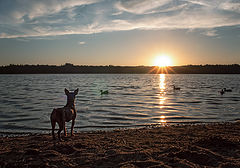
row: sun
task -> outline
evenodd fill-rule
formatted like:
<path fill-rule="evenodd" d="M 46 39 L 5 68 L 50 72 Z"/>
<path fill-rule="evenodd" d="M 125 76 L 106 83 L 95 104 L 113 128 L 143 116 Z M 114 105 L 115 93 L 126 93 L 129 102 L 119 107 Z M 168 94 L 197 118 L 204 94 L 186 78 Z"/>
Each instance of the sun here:
<path fill-rule="evenodd" d="M 165 55 L 159 55 L 161 56 L 157 56 L 154 61 L 154 66 L 163 67 L 169 66 L 173 63 L 172 62 L 169 56 Z"/>

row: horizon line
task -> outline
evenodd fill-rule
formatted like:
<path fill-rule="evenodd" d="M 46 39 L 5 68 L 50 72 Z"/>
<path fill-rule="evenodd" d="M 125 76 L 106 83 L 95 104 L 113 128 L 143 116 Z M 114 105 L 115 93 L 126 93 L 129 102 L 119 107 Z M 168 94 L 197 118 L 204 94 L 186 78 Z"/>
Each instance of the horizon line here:
<path fill-rule="evenodd" d="M 106 65 L 98 65 L 82 64 L 78 64 L 66 63 L 64 64 L 12 64 L 4 65 L 0 65 L 1 67 L 14 66 L 91 66 L 98 67 L 105 66 L 105 67 L 107 66 L 112 67 L 110 66 L 115 67 L 157 67 L 159 66 L 151 65 L 114 65 L 110 64 Z M 164 66 L 167 67 L 171 67 L 188 66 L 223 66 L 236 65 L 240 66 L 240 63 L 234 63 L 230 64 L 190 64 L 180 65 L 176 65 Z"/>

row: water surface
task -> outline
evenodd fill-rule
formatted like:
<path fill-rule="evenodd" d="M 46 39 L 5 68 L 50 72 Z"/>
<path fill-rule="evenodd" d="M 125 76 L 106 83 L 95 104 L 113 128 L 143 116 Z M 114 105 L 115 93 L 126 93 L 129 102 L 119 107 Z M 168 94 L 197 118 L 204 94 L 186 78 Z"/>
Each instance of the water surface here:
<path fill-rule="evenodd" d="M 36 133 L 43 132 L 49 132 L 50 126 L 49 116 L 53 108 L 62 107 L 66 104 L 66 97 L 64 94 L 64 87 L 73 90 L 79 87 L 79 93 L 76 98 L 77 117 L 75 126 L 76 130 L 92 130 L 109 128 L 130 127 L 136 127 L 154 124 L 195 123 L 234 121 L 240 118 L 240 75 L 205 75 L 196 74 L 192 75 L 174 74 L 161 75 L 143 74 L 43 74 L 35 75 L 0 75 L 0 132 L 32 132 Z M 221 96 L 218 91 L 225 87 L 233 90 Z M 100 89 L 109 91 L 109 95 L 100 95 Z M 179 91 L 173 89 L 172 84 L 182 89 Z M 70 122 L 66 125 L 70 128 Z"/>

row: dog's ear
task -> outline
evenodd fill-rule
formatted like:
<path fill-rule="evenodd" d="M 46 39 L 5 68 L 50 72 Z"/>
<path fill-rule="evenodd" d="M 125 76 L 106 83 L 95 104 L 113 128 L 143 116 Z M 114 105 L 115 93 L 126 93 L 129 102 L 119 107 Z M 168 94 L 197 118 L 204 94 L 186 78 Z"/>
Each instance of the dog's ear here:
<path fill-rule="evenodd" d="M 76 89 L 74 92 L 75 96 L 76 94 L 77 96 L 79 89 Z"/>
<path fill-rule="evenodd" d="M 70 94 L 69 93 L 69 91 L 65 88 L 64 90 L 66 95 Z"/>

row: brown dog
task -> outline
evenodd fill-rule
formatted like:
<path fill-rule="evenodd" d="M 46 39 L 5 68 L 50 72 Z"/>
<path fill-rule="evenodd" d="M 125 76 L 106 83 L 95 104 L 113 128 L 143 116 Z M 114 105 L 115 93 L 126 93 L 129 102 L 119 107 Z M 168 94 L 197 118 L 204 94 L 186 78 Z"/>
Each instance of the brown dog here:
<path fill-rule="evenodd" d="M 52 113 L 50 118 L 52 127 L 52 136 L 54 140 L 55 138 L 54 132 L 56 123 L 57 122 L 59 126 L 58 135 L 59 141 L 61 141 L 61 139 L 60 134 L 63 129 L 64 131 L 64 135 L 67 136 L 66 128 L 65 126 L 65 122 L 68 122 L 72 120 L 71 132 L 71 136 L 73 136 L 73 129 L 76 117 L 76 111 L 74 101 L 75 101 L 75 97 L 78 93 L 78 89 L 77 89 L 73 92 L 69 92 L 65 87 L 65 93 L 67 96 L 67 104 L 62 108 L 53 109 Z"/>

